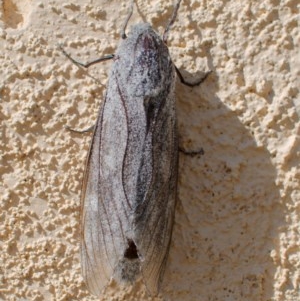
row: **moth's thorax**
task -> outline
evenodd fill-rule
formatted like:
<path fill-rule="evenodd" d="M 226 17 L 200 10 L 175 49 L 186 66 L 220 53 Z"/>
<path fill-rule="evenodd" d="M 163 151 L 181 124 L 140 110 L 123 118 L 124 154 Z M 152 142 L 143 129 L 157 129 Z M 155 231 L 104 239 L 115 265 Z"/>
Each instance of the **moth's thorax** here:
<path fill-rule="evenodd" d="M 122 40 L 117 51 L 115 64 L 113 69 L 122 83 L 127 85 L 130 92 L 130 86 L 132 87 L 131 91 L 133 96 L 155 96 L 168 86 L 170 81 L 174 76 L 174 68 L 167 47 L 158 34 L 152 29 L 150 25 L 146 23 L 142 23 L 134 26 L 126 39 Z"/>

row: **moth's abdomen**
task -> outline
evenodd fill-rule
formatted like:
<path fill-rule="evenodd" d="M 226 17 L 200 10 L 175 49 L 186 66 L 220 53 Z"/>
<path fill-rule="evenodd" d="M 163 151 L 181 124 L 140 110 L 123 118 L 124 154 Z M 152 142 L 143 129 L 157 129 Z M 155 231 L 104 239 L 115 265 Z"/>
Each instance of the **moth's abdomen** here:
<path fill-rule="evenodd" d="M 123 256 L 118 263 L 115 272 L 115 279 L 120 282 L 123 283 L 129 282 L 131 283 L 135 281 L 140 275 L 141 266 L 139 257 L 137 247 L 135 243 L 132 239 L 127 239 L 128 244 L 123 254 Z"/>

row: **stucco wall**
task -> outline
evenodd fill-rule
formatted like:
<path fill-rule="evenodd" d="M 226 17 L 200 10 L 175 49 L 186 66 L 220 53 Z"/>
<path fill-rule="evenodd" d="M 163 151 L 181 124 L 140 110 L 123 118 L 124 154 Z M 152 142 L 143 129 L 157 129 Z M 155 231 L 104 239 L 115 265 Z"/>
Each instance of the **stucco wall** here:
<path fill-rule="evenodd" d="M 299 91 L 300 61 L 299 2 L 295 0 L 202 1 L 184 0 L 170 35 L 169 45 L 173 61 L 188 80 L 196 79 L 206 70 L 214 71 L 201 86 L 193 88 L 184 86 L 178 81 L 176 91 L 177 96 L 180 145 L 186 149 L 193 150 L 203 148 L 204 155 L 191 157 L 180 154 L 178 203 L 170 254 L 161 295 L 155 300 L 206 301 L 295 301 L 300 300 L 299 151 Z M 87 0 L 53 1 L 13 0 L 0 0 L 0 121 L 1 125 L 0 242 L 0 300 L 98 300 L 87 291 L 81 277 L 79 257 L 79 219 L 81 182 L 91 134 L 80 135 L 66 130 L 65 124 L 75 128 L 85 128 L 94 124 L 104 93 L 111 61 L 91 67 L 88 71 L 81 70 L 64 57 L 57 47 L 59 43 L 64 45 L 64 49 L 82 62 L 115 52 L 118 42 L 120 29 L 128 12 L 128 1 Z M 172 1 L 138 1 L 130 24 L 145 20 L 161 33 L 172 12 Z M 147 294 L 142 283 L 123 289 L 112 282 L 100 300 L 152 300 Z"/>

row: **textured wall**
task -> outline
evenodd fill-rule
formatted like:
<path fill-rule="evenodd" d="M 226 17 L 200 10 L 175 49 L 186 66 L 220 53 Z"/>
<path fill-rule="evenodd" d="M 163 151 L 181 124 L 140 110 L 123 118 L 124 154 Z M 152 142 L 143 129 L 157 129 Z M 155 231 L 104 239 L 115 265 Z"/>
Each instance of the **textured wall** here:
<path fill-rule="evenodd" d="M 179 179 L 179 199 L 170 255 L 161 295 L 155 300 L 206 301 L 268 301 L 296 301 L 300 299 L 299 154 L 300 59 L 299 2 L 295 0 L 231 1 L 219 0 L 184 0 L 170 36 L 170 50 L 174 61 L 186 78 L 195 79 L 208 70 L 214 71 L 200 87 L 192 88 L 177 84 L 178 117 L 181 146 L 192 151 L 203 148 L 204 154 L 198 157 L 180 156 Z M 22 0 L 0 0 L 0 120 L 1 126 L 0 241 L 0 300 L 99 300 L 88 293 L 82 280 L 79 259 L 79 218 L 81 182 L 91 135 L 71 133 L 63 127 L 86 128 L 94 123 L 105 89 L 110 62 L 93 66 L 87 71 L 80 69 L 64 57 L 57 47 L 60 42 L 70 54 L 83 61 L 113 53 L 118 43 L 120 28 L 126 16 L 128 7 L 127 1 L 89 0 L 44 1 Z M 172 1 L 138 1 L 131 22 L 148 21 L 161 33 L 172 12 Z M 100 300 L 152 300 L 145 291 L 142 283 L 124 290 L 112 282 Z"/>

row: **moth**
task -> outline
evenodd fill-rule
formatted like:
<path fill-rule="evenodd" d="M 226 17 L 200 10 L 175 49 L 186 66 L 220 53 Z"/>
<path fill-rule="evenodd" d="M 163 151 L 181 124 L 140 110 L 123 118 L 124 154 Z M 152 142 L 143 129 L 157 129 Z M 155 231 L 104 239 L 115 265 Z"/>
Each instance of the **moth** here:
<path fill-rule="evenodd" d="M 176 200 L 178 154 L 177 124 L 175 102 L 175 84 L 176 72 L 182 82 L 190 86 L 201 84 L 204 78 L 193 84 L 186 82 L 172 62 L 166 43 L 168 32 L 176 17 L 181 0 L 178 0 L 172 16 L 162 38 L 152 28 L 147 22 L 133 26 L 128 36 L 124 33 L 132 12 L 133 5 L 124 26 L 122 38 L 115 55 L 110 55 L 87 64 L 78 63 L 65 53 L 75 63 L 85 67 L 101 61 L 113 58 L 114 62 L 111 69 L 105 98 L 100 110 L 94 131 L 86 166 L 83 184 L 81 205 L 81 254 L 82 274 L 90 292 L 98 296 L 113 277 L 118 283 L 133 283 L 140 277 L 151 295 L 157 294 L 164 273 L 171 240 Z"/>

